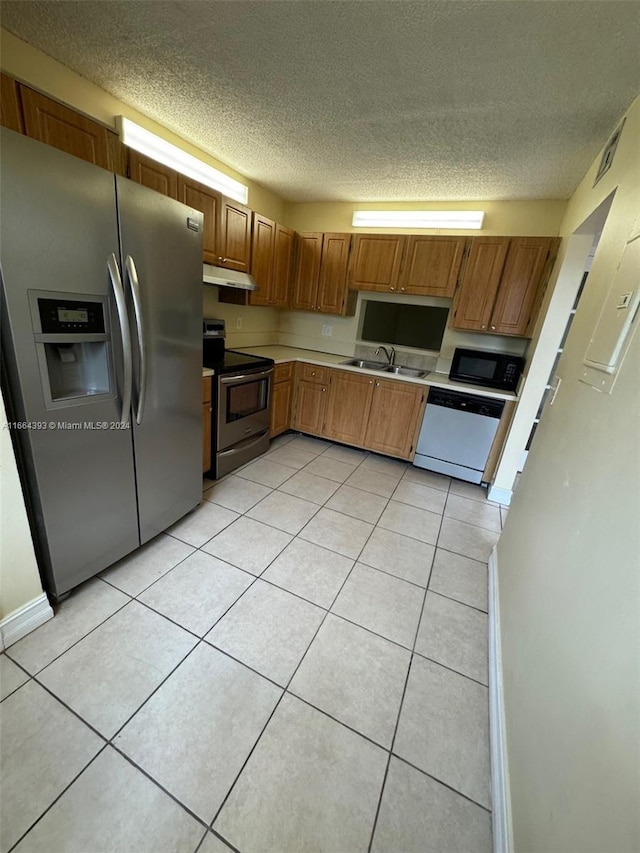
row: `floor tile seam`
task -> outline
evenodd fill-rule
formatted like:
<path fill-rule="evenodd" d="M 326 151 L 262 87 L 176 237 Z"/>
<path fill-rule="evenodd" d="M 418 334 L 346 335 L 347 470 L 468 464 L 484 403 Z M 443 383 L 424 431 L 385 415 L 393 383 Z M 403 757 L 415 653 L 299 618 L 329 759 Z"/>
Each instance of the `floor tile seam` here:
<path fill-rule="evenodd" d="M 202 642 L 206 643 L 209 647 L 222 654 L 236 663 L 240 665 L 254 674 L 267 681 L 281 691 L 285 691 L 284 685 L 275 681 L 272 677 L 266 675 L 227 650 L 215 644 L 213 640 L 205 637 Z"/>
<path fill-rule="evenodd" d="M 314 507 L 315 511 L 296 533 L 291 533 L 291 531 L 277 526 L 273 523 L 255 518 L 247 514 L 255 507 L 250 508 L 247 512 L 242 514 L 242 516 L 254 521 L 264 524 L 274 529 L 295 537 L 312 520 L 323 507 L 315 503 L 296 496 L 290 495 L 292 497 L 310 504 Z M 281 494 L 287 494 L 285 491 Z"/>
<path fill-rule="evenodd" d="M 462 557 L 473 562 L 478 563 L 486 569 L 488 569 L 488 561 L 483 561 L 478 559 L 456 551 L 452 551 L 450 548 L 446 548 L 440 545 L 436 545 L 436 551 L 439 550 L 444 551 L 447 553 Z"/>
<path fill-rule="evenodd" d="M 299 701 L 356 735 L 362 738 L 377 748 L 382 750 L 389 755 L 391 750 L 391 746 L 385 746 L 368 735 L 349 724 L 322 708 L 312 702 L 311 701 L 288 687 L 285 692 Z"/>
<path fill-rule="evenodd" d="M 414 764 L 404 757 L 392 751 L 390 756 L 392 757 L 439 784 L 486 812 L 490 817 L 492 814 L 492 809 L 475 800 L 467 794 L 461 791 L 434 775 Z"/>
<path fill-rule="evenodd" d="M 108 739 L 109 743 L 113 745 L 116 738 L 121 734 L 124 729 L 132 720 L 149 702 L 152 698 L 185 661 L 193 654 L 203 641 L 202 638 L 196 637 L 197 641 L 192 648 L 188 651 L 156 686 L 142 702 L 118 728 Z"/>
<path fill-rule="evenodd" d="M 253 745 L 237 773 L 226 794 L 208 826 L 208 829 L 212 830 L 216 821 L 220 815 L 240 778 L 252 756 L 261 740 L 263 735 L 274 716 L 283 699 L 286 694 L 286 690 L 282 690 L 281 694 L 264 724 Z"/>
<path fill-rule="evenodd" d="M 444 517 L 451 520 L 460 522 L 483 530 L 487 530 L 488 532 L 500 534 L 502 529 L 496 530 L 490 527 L 485 526 L 476 522 L 446 514 L 446 509 L 445 507 Z"/>
<path fill-rule="evenodd" d="M 274 489 L 287 482 L 301 469 L 293 469 L 289 466 L 284 465 L 281 463 L 272 461 L 272 463 L 280 466 L 281 467 L 290 469 L 293 472 L 287 477 L 277 486 L 273 486 L 253 480 L 249 477 L 243 477 L 241 472 L 248 466 L 246 466 L 234 472 L 238 476 L 251 482 L 257 483 L 266 487 Z M 248 465 L 260 460 L 264 460 L 268 454 L 264 454 L 253 460 Z"/>
<path fill-rule="evenodd" d="M 202 847 L 207 836 L 209 832 L 208 826 L 202 836 L 193 853 L 200 853 L 198 852 L 202 850 Z"/>
<path fill-rule="evenodd" d="M 326 503 L 333 495 L 332 495 L 323 503 L 319 503 L 318 501 L 312 500 L 308 498 L 301 498 L 299 499 L 304 500 L 317 506 L 320 508 L 324 507 Z M 286 495 L 293 497 L 299 498 L 301 496 L 282 490 L 280 486 L 272 491 L 280 492 L 281 494 Z M 283 485 L 286 485 L 287 480 Z M 316 475 L 309 475 L 312 476 L 318 476 Z"/>
<path fill-rule="evenodd" d="M 112 749 L 136 770 L 140 773 L 158 788 L 191 817 L 199 823 L 206 831 L 210 828 L 207 822 L 196 813 L 160 782 L 147 770 L 139 764 L 127 753 L 115 743 L 109 743 Z"/>
<path fill-rule="evenodd" d="M 488 611 L 465 602 L 447 595 L 429 587 L 427 587 L 427 591 L 430 593 L 449 600 L 462 605 L 468 608 L 484 615 L 488 615 Z"/>
<path fill-rule="evenodd" d="M 304 529 L 293 538 L 299 538 L 306 542 L 319 547 L 324 548 L 324 550 L 330 551 L 331 553 L 356 562 L 359 558 L 344 553 L 328 547 L 325 545 L 320 545 L 316 542 L 312 540 L 308 539 L 302 535 Z"/>
<path fill-rule="evenodd" d="M 215 538 L 215 536 L 196 549 L 196 550 L 200 552 L 205 556 L 216 560 L 224 564 L 225 566 L 240 572 L 254 579 L 259 576 L 249 571 L 230 562 L 229 561 L 205 551 L 204 547 Z"/>
<path fill-rule="evenodd" d="M 451 490 L 449 493 L 451 496 L 461 498 L 467 500 L 474 501 L 472 502 L 498 508 L 503 505 L 496 502 L 490 501 L 486 496 L 480 497 L 472 497 L 468 495 L 460 494 Z M 457 483 L 461 481 L 456 480 Z"/>
<path fill-rule="evenodd" d="M 358 628 L 359 628 L 378 638 L 386 641 L 401 649 L 411 655 L 412 651 L 411 647 L 403 645 L 396 640 L 390 639 L 389 637 L 385 636 L 338 613 L 331 610 L 329 610 L 330 615 Z"/>
<path fill-rule="evenodd" d="M 50 666 L 61 658 L 69 651 L 107 622 L 114 616 L 134 601 L 135 599 L 126 593 L 121 593 L 127 596 L 128 600 L 105 618 L 75 641 L 67 648 L 42 667 L 32 674 L 34 678 L 39 675 Z M 9 656 L 13 663 L 19 663 Z M 109 587 L 112 585 L 105 581 Z M 20 668 L 25 669 L 24 664 Z M 10 651 L 11 647 L 4 652 Z M 111 588 L 117 589 L 115 586 Z"/>
<path fill-rule="evenodd" d="M 27 679 L 0 700 L 0 705 L 7 699 L 15 693 L 22 687 L 34 678 L 23 666 L 7 654 L 8 650 L 12 647 L 9 647 L 9 649 L 5 649 L 2 653 L 6 656 L 9 661 L 17 667 L 27 676 Z"/>
<path fill-rule="evenodd" d="M 214 828 L 209 826 L 205 835 L 205 839 L 209 833 L 210 834 L 217 838 L 227 847 L 234 853 L 241 853 L 240 849 L 233 845 L 226 837 L 221 834 L 219 830 L 212 829 Z"/>
<path fill-rule="evenodd" d="M 404 506 L 408 506 L 412 508 L 432 513 L 432 514 L 440 516 L 444 514 L 444 506 L 442 510 L 435 510 L 431 508 L 425 506 L 421 506 L 406 500 L 396 497 L 394 492 L 390 499 L 391 500 Z"/>
<path fill-rule="evenodd" d="M 346 481 L 354 472 L 359 466 L 355 466 L 353 471 L 352 471 L 346 476 L 344 480 L 337 480 L 333 478 L 328 477 L 323 474 L 319 473 L 315 471 L 307 471 L 306 473 L 316 476 L 320 477 L 331 482 L 337 483 L 340 485 L 344 485 Z M 312 463 L 308 463 L 299 471 L 306 471 L 307 466 Z M 339 462 L 339 460 L 333 460 L 331 461 Z M 341 464 L 350 464 L 348 463 L 338 463 Z M 318 460 L 312 460 L 313 462 Z"/>
<path fill-rule="evenodd" d="M 446 488 L 440 488 L 434 485 L 429 485 L 428 483 L 424 483 L 418 480 L 414 480 L 407 476 L 409 472 L 413 469 L 418 467 L 410 463 L 408 468 L 403 474 L 401 478 L 401 482 L 404 481 L 418 485 L 423 485 L 427 487 L 443 493 L 446 496 L 448 495 L 450 486 L 450 481 Z M 422 468 L 417 470 L 423 470 Z M 445 498 L 445 504 L 446 502 L 446 497 Z"/>
<path fill-rule="evenodd" d="M 357 559 L 359 563 L 375 571 L 405 582 L 412 585 L 421 590 L 425 590 L 427 587 L 417 583 L 409 580 L 384 569 L 382 569 L 376 566 L 373 566 L 361 559 Z M 422 543 L 425 544 L 430 544 L 428 543 Z"/>
<path fill-rule="evenodd" d="M 49 687 L 39 680 L 37 676 L 34 676 L 32 680 L 68 711 L 84 725 L 88 728 L 103 741 L 108 744 L 110 739 L 102 733 L 92 724 L 83 718 L 81 714 L 65 701 L 61 698 Z"/>
<path fill-rule="evenodd" d="M 279 590 L 295 597 L 324 611 L 328 612 L 328 608 L 303 596 L 298 593 L 294 592 L 283 586 L 261 575 L 255 579 L 260 580 Z"/>
<path fill-rule="evenodd" d="M 255 578 L 260 577 L 273 563 L 291 543 L 295 539 L 298 534 L 291 534 L 274 527 L 263 522 L 257 522 L 264 524 L 272 529 L 291 537 L 291 540 L 287 544 L 283 546 L 268 564 L 257 575 L 250 571 L 221 558 L 204 550 L 204 547 L 214 540 L 222 531 L 220 531 L 204 543 L 198 549 L 208 556 L 218 560 Z M 249 520 L 256 521 L 254 518 Z"/>
<path fill-rule="evenodd" d="M 369 843 L 367 849 L 367 853 L 371 853 L 376 831 L 383 798 L 389 771 L 392 754 L 389 750 L 387 757 L 386 765 L 380 790 L 370 836 Z"/>
<path fill-rule="evenodd" d="M 432 545 L 437 548 L 437 542 L 429 542 L 423 539 L 419 539 L 412 535 L 408 533 L 399 531 L 390 527 L 386 527 L 378 521 L 375 526 L 393 533 L 404 536 L 415 541 L 424 544 Z"/>
<path fill-rule="evenodd" d="M 444 548 L 443 546 L 436 543 L 436 548 L 442 550 L 446 551 L 453 554 L 470 559 L 483 564 L 483 565 L 488 566 L 488 560 L 486 561 L 479 560 L 475 557 L 470 557 L 469 554 L 458 551 L 454 551 L 449 548 Z M 441 534 L 437 537 L 439 538 Z"/>
<path fill-rule="evenodd" d="M 369 844 L 368 849 L 368 853 L 370 853 L 373 844 L 384 793 L 394 747 L 405 697 L 408 686 L 413 660 L 413 654 L 412 652 L 407 670 L 397 713 L 390 747 L 389 748 L 389 755 L 382 785 L 380 792 Z M 422 610 L 418 622 L 418 629 L 422 615 Z M 426 597 L 426 589 L 425 591 L 425 599 Z"/>
<path fill-rule="evenodd" d="M 482 687 L 487 691 L 489 688 L 488 683 L 485 683 L 467 674 L 455 669 L 454 668 L 424 654 L 424 653 L 414 650 L 412 655 L 416 655 L 421 658 L 435 664 L 472 682 Z"/>
<path fill-rule="evenodd" d="M 109 743 L 104 743 L 95 755 L 89 761 L 73 778 L 43 811 L 30 825 L 27 829 L 7 851 L 7 853 L 12 853 L 16 848 L 64 795 L 94 761 L 109 747 Z"/>
<path fill-rule="evenodd" d="M 197 546 L 189 545 L 192 549 L 192 551 L 168 569 L 161 575 L 137 593 L 134 595 L 123 590 L 122 590 L 113 583 L 103 578 L 101 578 L 104 582 L 134 599 L 139 601 L 139 596 L 147 591 L 159 581 L 166 577 L 196 553 L 199 549 Z"/>

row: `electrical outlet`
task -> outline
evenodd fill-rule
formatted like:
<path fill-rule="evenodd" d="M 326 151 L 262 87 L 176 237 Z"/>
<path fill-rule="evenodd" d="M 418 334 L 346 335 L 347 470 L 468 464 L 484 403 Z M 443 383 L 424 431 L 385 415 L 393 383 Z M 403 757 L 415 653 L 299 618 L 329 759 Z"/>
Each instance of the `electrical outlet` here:
<path fill-rule="evenodd" d="M 242 329 L 243 325 L 243 318 L 239 315 L 236 319 L 236 329 L 238 330 Z"/>
<path fill-rule="evenodd" d="M 324 324 L 323 323 L 321 332 L 322 336 L 332 336 L 333 326 L 328 324 Z"/>

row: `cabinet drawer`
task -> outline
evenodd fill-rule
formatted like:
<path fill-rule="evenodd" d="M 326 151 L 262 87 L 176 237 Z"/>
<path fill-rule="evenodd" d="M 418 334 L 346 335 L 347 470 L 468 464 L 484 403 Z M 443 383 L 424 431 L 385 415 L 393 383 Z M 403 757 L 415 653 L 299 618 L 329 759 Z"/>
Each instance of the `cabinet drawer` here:
<path fill-rule="evenodd" d="M 293 361 L 288 363 L 280 364 L 275 365 L 273 381 L 276 384 L 293 379 L 294 367 Z"/>
<path fill-rule="evenodd" d="M 208 376 L 202 378 L 202 404 L 210 403 L 212 398 L 212 376 Z"/>
<path fill-rule="evenodd" d="M 331 370 L 330 368 L 309 364 L 302 363 L 300 366 L 300 379 L 304 381 L 326 384 L 330 383 L 330 376 Z"/>

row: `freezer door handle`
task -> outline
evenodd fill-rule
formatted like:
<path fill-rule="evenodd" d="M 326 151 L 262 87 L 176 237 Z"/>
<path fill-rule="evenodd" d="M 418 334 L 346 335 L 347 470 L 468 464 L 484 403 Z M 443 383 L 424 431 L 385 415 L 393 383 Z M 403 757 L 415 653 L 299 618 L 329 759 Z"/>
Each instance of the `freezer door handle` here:
<path fill-rule="evenodd" d="M 120 421 L 122 425 L 128 424 L 131 405 L 132 389 L 132 351 L 129 325 L 125 297 L 119 269 L 115 254 L 111 253 L 107 260 L 107 267 L 112 285 L 119 323 L 122 342 L 123 362 L 122 413 Z"/>
<path fill-rule="evenodd" d="M 147 388 L 147 358 L 139 280 L 134 260 L 131 256 L 127 255 L 125 262 L 126 273 L 130 284 L 135 317 L 139 357 L 139 384 L 135 416 L 137 425 L 143 422 Z"/>

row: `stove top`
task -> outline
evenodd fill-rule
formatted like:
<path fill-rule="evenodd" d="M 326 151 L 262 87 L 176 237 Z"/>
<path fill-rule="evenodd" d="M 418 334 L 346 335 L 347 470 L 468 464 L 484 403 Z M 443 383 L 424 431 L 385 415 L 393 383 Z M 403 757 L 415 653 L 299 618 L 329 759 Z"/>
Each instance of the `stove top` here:
<path fill-rule="evenodd" d="M 203 361 L 203 366 L 212 369 L 215 375 L 219 375 L 250 370 L 254 370 L 265 369 L 274 365 L 274 360 L 269 358 L 252 356 L 248 354 L 232 350 L 226 350 L 221 354 L 217 352 L 207 355 L 206 346 Z"/>

